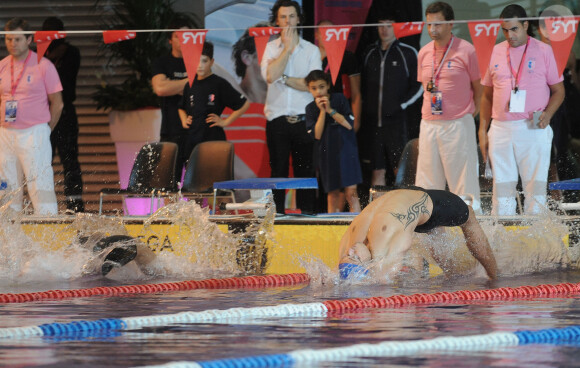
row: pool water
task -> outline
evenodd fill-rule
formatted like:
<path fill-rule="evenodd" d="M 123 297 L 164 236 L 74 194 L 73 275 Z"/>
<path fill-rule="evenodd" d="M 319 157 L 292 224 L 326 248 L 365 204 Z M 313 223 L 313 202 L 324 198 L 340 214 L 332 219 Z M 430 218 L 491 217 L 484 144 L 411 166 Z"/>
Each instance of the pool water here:
<path fill-rule="evenodd" d="M 300 316 L 280 318 L 232 319 L 218 323 L 180 324 L 80 336 L 38 337 L 15 339 L 0 339 L 0 361 L 7 366 L 70 367 L 74 366 L 119 367 L 152 365 L 178 361 L 204 361 L 267 354 L 278 354 L 300 349 L 319 349 L 365 343 L 427 339 L 443 336 L 467 336 L 498 331 L 508 332 L 525 329 L 533 330 L 580 325 L 580 295 L 552 298 L 524 298 L 508 300 L 476 301 L 465 304 L 444 303 L 381 309 L 370 309 L 339 313 L 334 312 L 323 316 Z M 275 288 L 251 288 L 220 290 L 196 290 L 113 297 L 92 297 L 1 305 L 0 327 L 14 327 L 36 325 L 45 323 L 178 313 L 184 311 L 199 311 L 240 307 L 270 306 L 289 303 L 306 303 L 337 299 L 361 298 L 444 291 L 471 290 L 569 282 L 577 283 L 580 278 L 579 271 L 557 271 L 548 273 L 503 278 L 494 282 L 474 277 L 449 279 L 442 277 L 408 280 L 396 285 L 330 285 L 317 282 L 298 286 Z M 580 344 L 551 345 L 547 344 L 500 348 L 478 351 L 426 352 L 412 356 L 385 358 L 355 358 L 341 362 L 325 362 L 309 366 L 332 367 L 378 367 L 393 366 L 443 367 L 484 366 L 527 367 L 579 366 Z M 14 292 L 80 288 L 120 284 L 112 281 L 94 279 L 41 284 L 29 284 L 8 287 Z"/>
<path fill-rule="evenodd" d="M 551 298 L 528 298 L 419 305 L 273 318 L 232 318 L 214 323 L 183 323 L 154 327 L 52 337 L 0 338 L 0 365 L 24 367 L 121 367 L 153 365 L 181 361 L 206 361 L 269 354 L 281 354 L 302 349 L 320 349 L 364 343 L 429 339 L 444 336 L 469 336 L 499 331 L 535 330 L 580 325 L 580 295 Z M 173 314 L 186 311 L 225 310 L 229 308 L 271 306 L 292 303 L 297 304 L 347 299 L 460 290 L 474 290 L 544 284 L 579 283 L 580 275 L 577 265 L 570 270 L 559 270 L 556 266 L 565 259 L 561 239 L 566 227 L 551 217 L 530 227 L 522 238 L 539 240 L 537 249 L 530 249 L 526 242 L 496 224 L 484 224 L 484 229 L 497 251 L 496 256 L 501 267 L 499 280 L 491 282 L 477 274 L 449 279 L 444 277 L 422 277 L 412 274 L 391 285 L 356 285 L 335 283 L 336 272 L 314 260 L 302 262 L 313 280 L 308 284 L 274 288 L 201 289 L 143 294 L 128 294 L 114 297 L 98 296 L 8 304 L 0 304 L 0 328 L 34 326 L 51 323 Z M 215 257 L 204 263 L 193 264 L 170 253 L 157 256 L 161 272 L 153 279 L 115 281 L 84 275 L 83 267 L 90 252 L 74 246 L 76 239 L 62 249 L 48 252 L 43 245 L 31 242 L 16 223 L 0 217 L 0 293 L 18 293 L 65 289 L 74 289 L 196 279 L 231 277 L 236 264 L 237 240 L 221 233 L 200 208 L 183 205 L 164 209 L 163 215 L 197 229 L 197 237 L 187 242 L 201 241 L 202 250 Z M 580 345 L 568 343 L 557 345 L 529 345 L 482 350 L 428 351 L 408 356 L 386 358 L 368 357 L 301 366 L 342 367 L 424 366 L 429 367 L 495 366 L 520 367 L 579 366 Z M 80 216 L 72 225 L 81 232 L 95 231 L 121 234 L 122 220 Z M 452 238 L 441 238 L 441 249 L 452 249 Z M 268 231 L 272 227 L 266 221 L 253 231 Z"/>

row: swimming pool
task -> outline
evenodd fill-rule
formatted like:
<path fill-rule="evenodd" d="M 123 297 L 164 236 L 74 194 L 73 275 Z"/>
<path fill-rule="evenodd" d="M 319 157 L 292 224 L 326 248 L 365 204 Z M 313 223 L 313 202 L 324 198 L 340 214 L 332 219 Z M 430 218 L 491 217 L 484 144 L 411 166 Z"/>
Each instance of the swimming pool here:
<path fill-rule="evenodd" d="M 146 327 L 128 331 L 108 331 L 85 335 L 0 339 L 0 356 L 2 364 L 14 366 L 141 366 L 180 361 L 206 361 L 269 354 L 278 354 L 306 348 L 319 349 L 365 343 L 429 339 L 444 336 L 467 336 L 499 331 L 533 330 L 580 325 L 580 298 L 577 294 L 552 298 L 513 298 L 509 300 L 474 301 L 467 303 L 438 303 L 299 316 L 254 318 L 235 318 L 214 322 Z M 0 327 L 16 327 L 58 322 L 171 314 L 186 311 L 224 310 L 230 308 L 268 306 L 291 303 L 302 304 L 337 299 L 345 299 L 445 291 L 470 290 L 545 284 L 576 283 L 580 278 L 579 271 L 561 271 L 544 274 L 503 278 L 496 282 L 470 278 L 447 279 L 435 278 L 408 280 L 395 286 L 363 285 L 324 285 L 316 282 L 279 288 L 246 288 L 215 290 L 204 289 L 147 294 L 73 298 L 1 305 Z M 580 348 L 579 343 L 529 345 L 479 350 L 427 351 L 410 356 L 353 358 L 340 362 L 325 362 L 303 366 L 339 367 L 378 366 L 498 366 L 519 367 L 576 366 Z M 55 289 L 71 289 L 119 284 L 104 280 L 78 280 L 73 282 L 10 286 L 10 292 L 25 292 Z"/>
<path fill-rule="evenodd" d="M 365 343 L 373 344 L 388 341 L 424 341 L 443 336 L 470 336 L 499 331 L 536 330 L 580 325 L 580 294 L 539 297 L 500 298 L 465 302 L 445 302 L 340 311 L 302 313 L 272 317 L 232 317 L 192 323 L 165 323 L 125 330 L 103 329 L 86 333 L 63 333 L 52 336 L 37 336 L 2 338 L 1 329 L 49 324 L 166 315 L 188 312 L 286 305 L 302 305 L 334 300 L 501 288 L 544 284 L 579 283 L 580 271 L 552 268 L 548 271 L 521 276 L 505 274 L 495 283 L 473 276 L 448 279 L 441 277 L 405 277 L 395 285 L 338 285 L 333 280 L 333 272 L 326 264 L 310 259 L 301 259 L 313 279 L 309 282 L 279 287 L 245 287 L 214 289 L 199 288 L 188 290 L 40 300 L 20 303 L 0 303 L 0 364 L 11 366 L 96 366 L 118 367 L 154 365 L 182 361 L 208 361 L 285 353 L 303 349 L 321 349 Z M 117 288 L 121 285 L 171 282 L 187 279 L 220 278 L 233 276 L 211 264 L 198 274 L 196 268 L 204 264 L 184 262 L 170 253 L 160 252 L 158 258 L 173 269 L 161 278 L 131 282 L 81 277 L 85 253 L 69 249 L 48 251 L 45 244 L 32 243 L 21 228 L 10 222 L 2 222 L 0 229 L 0 293 L 28 293 L 59 289 L 66 290 L 105 287 Z M 577 343 L 567 342 L 559 344 L 508 346 L 480 349 L 428 350 L 388 357 L 350 357 L 341 361 L 308 362 L 297 366 L 345 367 L 374 366 L 510 366 L 574 366 L 580 351 Z M 497 254 L 501 257 L 511 256 L 507 263 L 514 263 L 530 251 L 530 239 L 553 245 L 550 249 L 561 249 L 561 225 L 549 219 L 518 233 L 504 230 L 503 225 L 489 223 L 484 226 L 491 242 L 500 246 L 509 241 L 513 247 Z M 193 233 L 196 240 L 203 240 L 205 249 L 215 249 L 215 239 L 229 241 L 201 216 L 192 217 L 192 208 L 184 208 L 184 217 L 173 215 L 174 221 L 185 223 L 193 218 L 196 222 Z M 54 231 L 88 229 L 119 231 L 119 220 L 87 217 Z M 314 243 L 302 243 L 293 227 L 288 233 L 305 255 Z M 558 251 L 547 254 L 537 252 L 552 263 L 562 257 Z M 222 263 L 236 262 L 236 253 L 221 254 Z M 184 246 L 186 255 L 193 237 L 187 237 Z M 322 226 L 306 225 L 318 229 Z"/>

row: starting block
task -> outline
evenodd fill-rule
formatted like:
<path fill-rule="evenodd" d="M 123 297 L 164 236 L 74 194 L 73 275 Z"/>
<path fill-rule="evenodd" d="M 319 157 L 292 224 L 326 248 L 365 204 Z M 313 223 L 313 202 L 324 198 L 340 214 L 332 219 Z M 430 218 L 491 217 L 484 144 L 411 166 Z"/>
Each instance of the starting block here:
<path fill-rule="evenodd" d="M 580 190 L 580 178 L 573 179 L 567 180 L 562 181 L 549 183 L 549 189 L 554 190 Z M 580 210 L 580 202 L 575 203 L 561 203 L 560 208 L 564 210 Z"/>
<path fill-rule="evenodd" d="M 250 199 L 242 203 L 228 203 L 224 204 L 224 210 L 240 210 L 244 209 L 253 210 L 257 216 L 264 216 L 267 208 L 271 203 L 268 198 L 272 194 L 272 190 L 278 189 L 282 190 L 289 189 L 318 189 L 318 184 L 316 178 L 250 178 L 246 179 L 234 180 L 219 182 L 215 182 L 213 186 L 214 191 L 221 189 L 226 190 L 250 190 Z"/>

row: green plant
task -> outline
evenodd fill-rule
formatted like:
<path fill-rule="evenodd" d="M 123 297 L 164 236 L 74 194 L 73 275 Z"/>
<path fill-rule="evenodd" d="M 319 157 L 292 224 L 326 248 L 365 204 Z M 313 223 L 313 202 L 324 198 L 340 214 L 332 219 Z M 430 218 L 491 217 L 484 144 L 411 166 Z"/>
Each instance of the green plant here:
<path fill-rule="evenodd" d="M 97 104 L 97 109 L 131 110 L 148 107 L 155 107 L 159 106 L 158 98 L 154 93 L 151 86 L 152 71 L 151 64 L 156 58 L 168 52 L 167 32 L 138 32 L 135 39 L 109 44 L 103 44 L 98 53 L 107 58 L 105 68 L 111 72 L 109 79 L 113 80 L 119 69 L 123 70 L 124 81 L 117 84 L 110 83 L 101 76 L 102 83 L 92 97 Z M 173 7 L 175 0 L 95 0 L 95 9 L 102 12 L 102 27 L 106 30 L 137 30 L 166 29 L 173 19 L 178 15 L 189 19 L 194 27 L 197 23 L 194 14 L 176 13 Z"/>

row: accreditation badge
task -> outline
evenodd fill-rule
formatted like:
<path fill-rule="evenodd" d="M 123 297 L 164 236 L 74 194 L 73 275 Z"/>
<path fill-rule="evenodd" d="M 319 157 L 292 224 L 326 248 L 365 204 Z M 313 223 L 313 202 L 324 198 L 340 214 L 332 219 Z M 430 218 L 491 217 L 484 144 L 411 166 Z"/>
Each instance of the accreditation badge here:
<path fill-rule="evenodd" d="M 440 91 L 432 91 L 431 94 L 431 111 L 432 115 L 440 115 L 443 113 L 442 104 L 442 92 Z"/>
<path fill-rule="evenodd" d="M 10 123 L 12 123 L 16 121 L 17 110 L 18 102 L 14 100 L 10 100 L 12 101 L 6 101 L 5 108 L 5 122 Z"/>
<path fill-rule="evenodd" d="M 525 90 L 512 90 L 510 95 L 509 108 L 509 112 L 512 113 L 521 113 L 525 112 L 525 108 L 526 92 Z"/>

